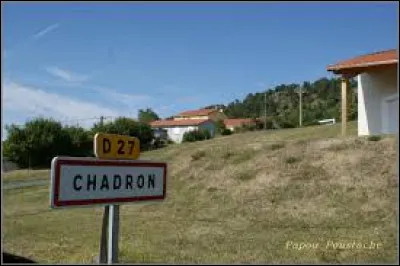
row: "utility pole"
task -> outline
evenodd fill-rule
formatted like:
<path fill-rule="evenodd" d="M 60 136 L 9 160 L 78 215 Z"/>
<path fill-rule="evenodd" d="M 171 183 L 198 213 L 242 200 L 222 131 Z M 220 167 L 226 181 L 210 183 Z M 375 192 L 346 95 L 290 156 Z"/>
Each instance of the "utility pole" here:
<path fill-rule="evenodd" d="M 265 91 L 264 96 L 264 127 L 265 131 L 267 128 L 266 124 L 267 118 L 267 102 L 266 98 L 267 94 L 267 91 Z"/>
<path fill-rule="evenodd" d="M 300 85 L 298 90 L 299 96 L 299 127 L 302 127 L 302 96 L 303 92 L 302 90 L 302 86 Z"/>

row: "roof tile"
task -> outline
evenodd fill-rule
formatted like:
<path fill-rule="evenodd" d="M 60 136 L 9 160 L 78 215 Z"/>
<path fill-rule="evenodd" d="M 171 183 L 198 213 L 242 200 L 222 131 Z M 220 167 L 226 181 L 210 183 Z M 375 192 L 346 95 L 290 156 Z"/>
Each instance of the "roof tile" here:
<path fill-rule="evenodd" d="M 205 116 L 217 111 L 216 109 L 200 109 L 198 110 L 191 110 L 180 113 L 176 116 Z"/>
<path fill-rule="evenodd" d="M 361 67 L 372 66 L 386 64 L 393 64 L 398 62 L 398 57 L 396 49 L 388 50 L 369 54 L 355 57 L 350 59 L 341 61 L 333 65 L 329 65 L 327 68 L 328 71 L 335 71 L 343 69 L 347 69 Z"/>
<path fill-rule="evenodd" d="M 224 120 L 224 124 L 227 126 L 241 126 L 243 124 L 251 124 L 256 122 L 256 120 L 255 119 L 247 118 L 242 118 L 238 119 L 226 119 Z"/>
<path fill-rule="evenodd" d="M 150 123 L 150 126 L 153 127 L 157 128 L 158 127 L 164 127 L 183 126 L 197 126 L 211 120 L 207 119 L 185 119 L 183 120 L 157 120 Z"/>

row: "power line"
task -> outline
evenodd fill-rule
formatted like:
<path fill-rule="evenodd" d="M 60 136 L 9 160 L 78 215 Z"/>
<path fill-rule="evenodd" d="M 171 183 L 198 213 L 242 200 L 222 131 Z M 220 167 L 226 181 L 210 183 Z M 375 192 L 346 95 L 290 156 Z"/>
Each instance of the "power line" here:
<path fill-rule="evenodd" d="M 116 116 L 98 116 L 100 117 L 94 117 L 80 118 L 72 119 L 60 120 L 56 120 L 56 122 L 65 123 L 74 123 L 80 121 L 97 120 L 102 118 L 103 117 L 103 119 L 109 119 L 116 118 Z M 26 124 L 20 124 L 12 123 L 13 125 L 18 126 L 23 126 Z"/>

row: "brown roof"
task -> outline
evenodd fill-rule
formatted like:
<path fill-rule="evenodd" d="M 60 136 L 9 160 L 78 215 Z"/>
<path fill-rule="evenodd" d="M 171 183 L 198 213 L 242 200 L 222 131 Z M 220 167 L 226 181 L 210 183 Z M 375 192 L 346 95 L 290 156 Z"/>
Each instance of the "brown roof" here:
<path fill-rule="evenodd" d="M 397 49 L 393 49 L 369 54 L 355 57 L 350 59 L 341 61 L 333 65 L 329 65 L 326 70 L 330 71 L 338 72 L 341 70 L 361 68 L 369 67 L 373 66 L 384 65 L 397 64 L 398 60 Z"/>
<path fill-rule="evenodd" d="M 227 126 L 241 126 L 243 124 L 248 124 L 255 123 L 256 121 L 255 119 L 247 118 L 243 118 L 239 119 L 226 119 L 224 120 L 224 124 Z"/>
<path fill-rule="evenodd" d="M 205 116 L 217 111 L 216 109 L 201 109 L 197 110 L 192 110 L 183 112 L 178 114 L 177 116 Z"/>
<path fill-rule="evenodd" d="M 197 126 L 211 120 L 207 119 L 186 119 L 184 120 L 157 120 L 150 123 L 150 126 L 153 127 L 157 128 L 158 127 L 165 127 L 184 126 Z"/>

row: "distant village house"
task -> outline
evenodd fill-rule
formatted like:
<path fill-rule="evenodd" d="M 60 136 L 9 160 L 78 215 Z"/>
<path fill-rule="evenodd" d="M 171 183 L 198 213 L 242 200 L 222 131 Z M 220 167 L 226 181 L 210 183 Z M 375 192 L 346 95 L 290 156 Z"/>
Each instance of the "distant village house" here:
<path fill-rule="evenodd" d="M 246 118 L 241 118 L 237 119 L 225 119 L 224 122 L 226 128 L 232 131 L 235 131 L 236 128 L 239 128 L 245 126 L 254 126 L 257 124 L 257 120 L 256 119 Z"/>
<path fill-rule="evenodd" d="M 196 119 L 207 119 L 215 121 L 221 119 L 225 119 L 226 117 L 222 110 L 223 109 L 201 109 L 197 110 L 192 110 L 183 112 L 178 114 L 179 115 L 174 116 L 173 120 L 177 120 Z"/>
<path fill-rule="evenodd" d="M 197 130 L 209 130 L 211 137 L 215 137 L 215 130 L 216 132 L 214 121 L 218 120 L 220 117 L 224 117 L 224 115 L 220 110 L 212 109 L 202 109 L 196 110 L 183 112 L 175 116 L 171 119 L 165 120 L 159 120 L 151 122 L 150 125 L 155 133 L 155 134 L 160 135 L 165 131 L 169 139 L 176 143 L 180 143 L 183 141 L 183 137 L 186 132 Z"/>

